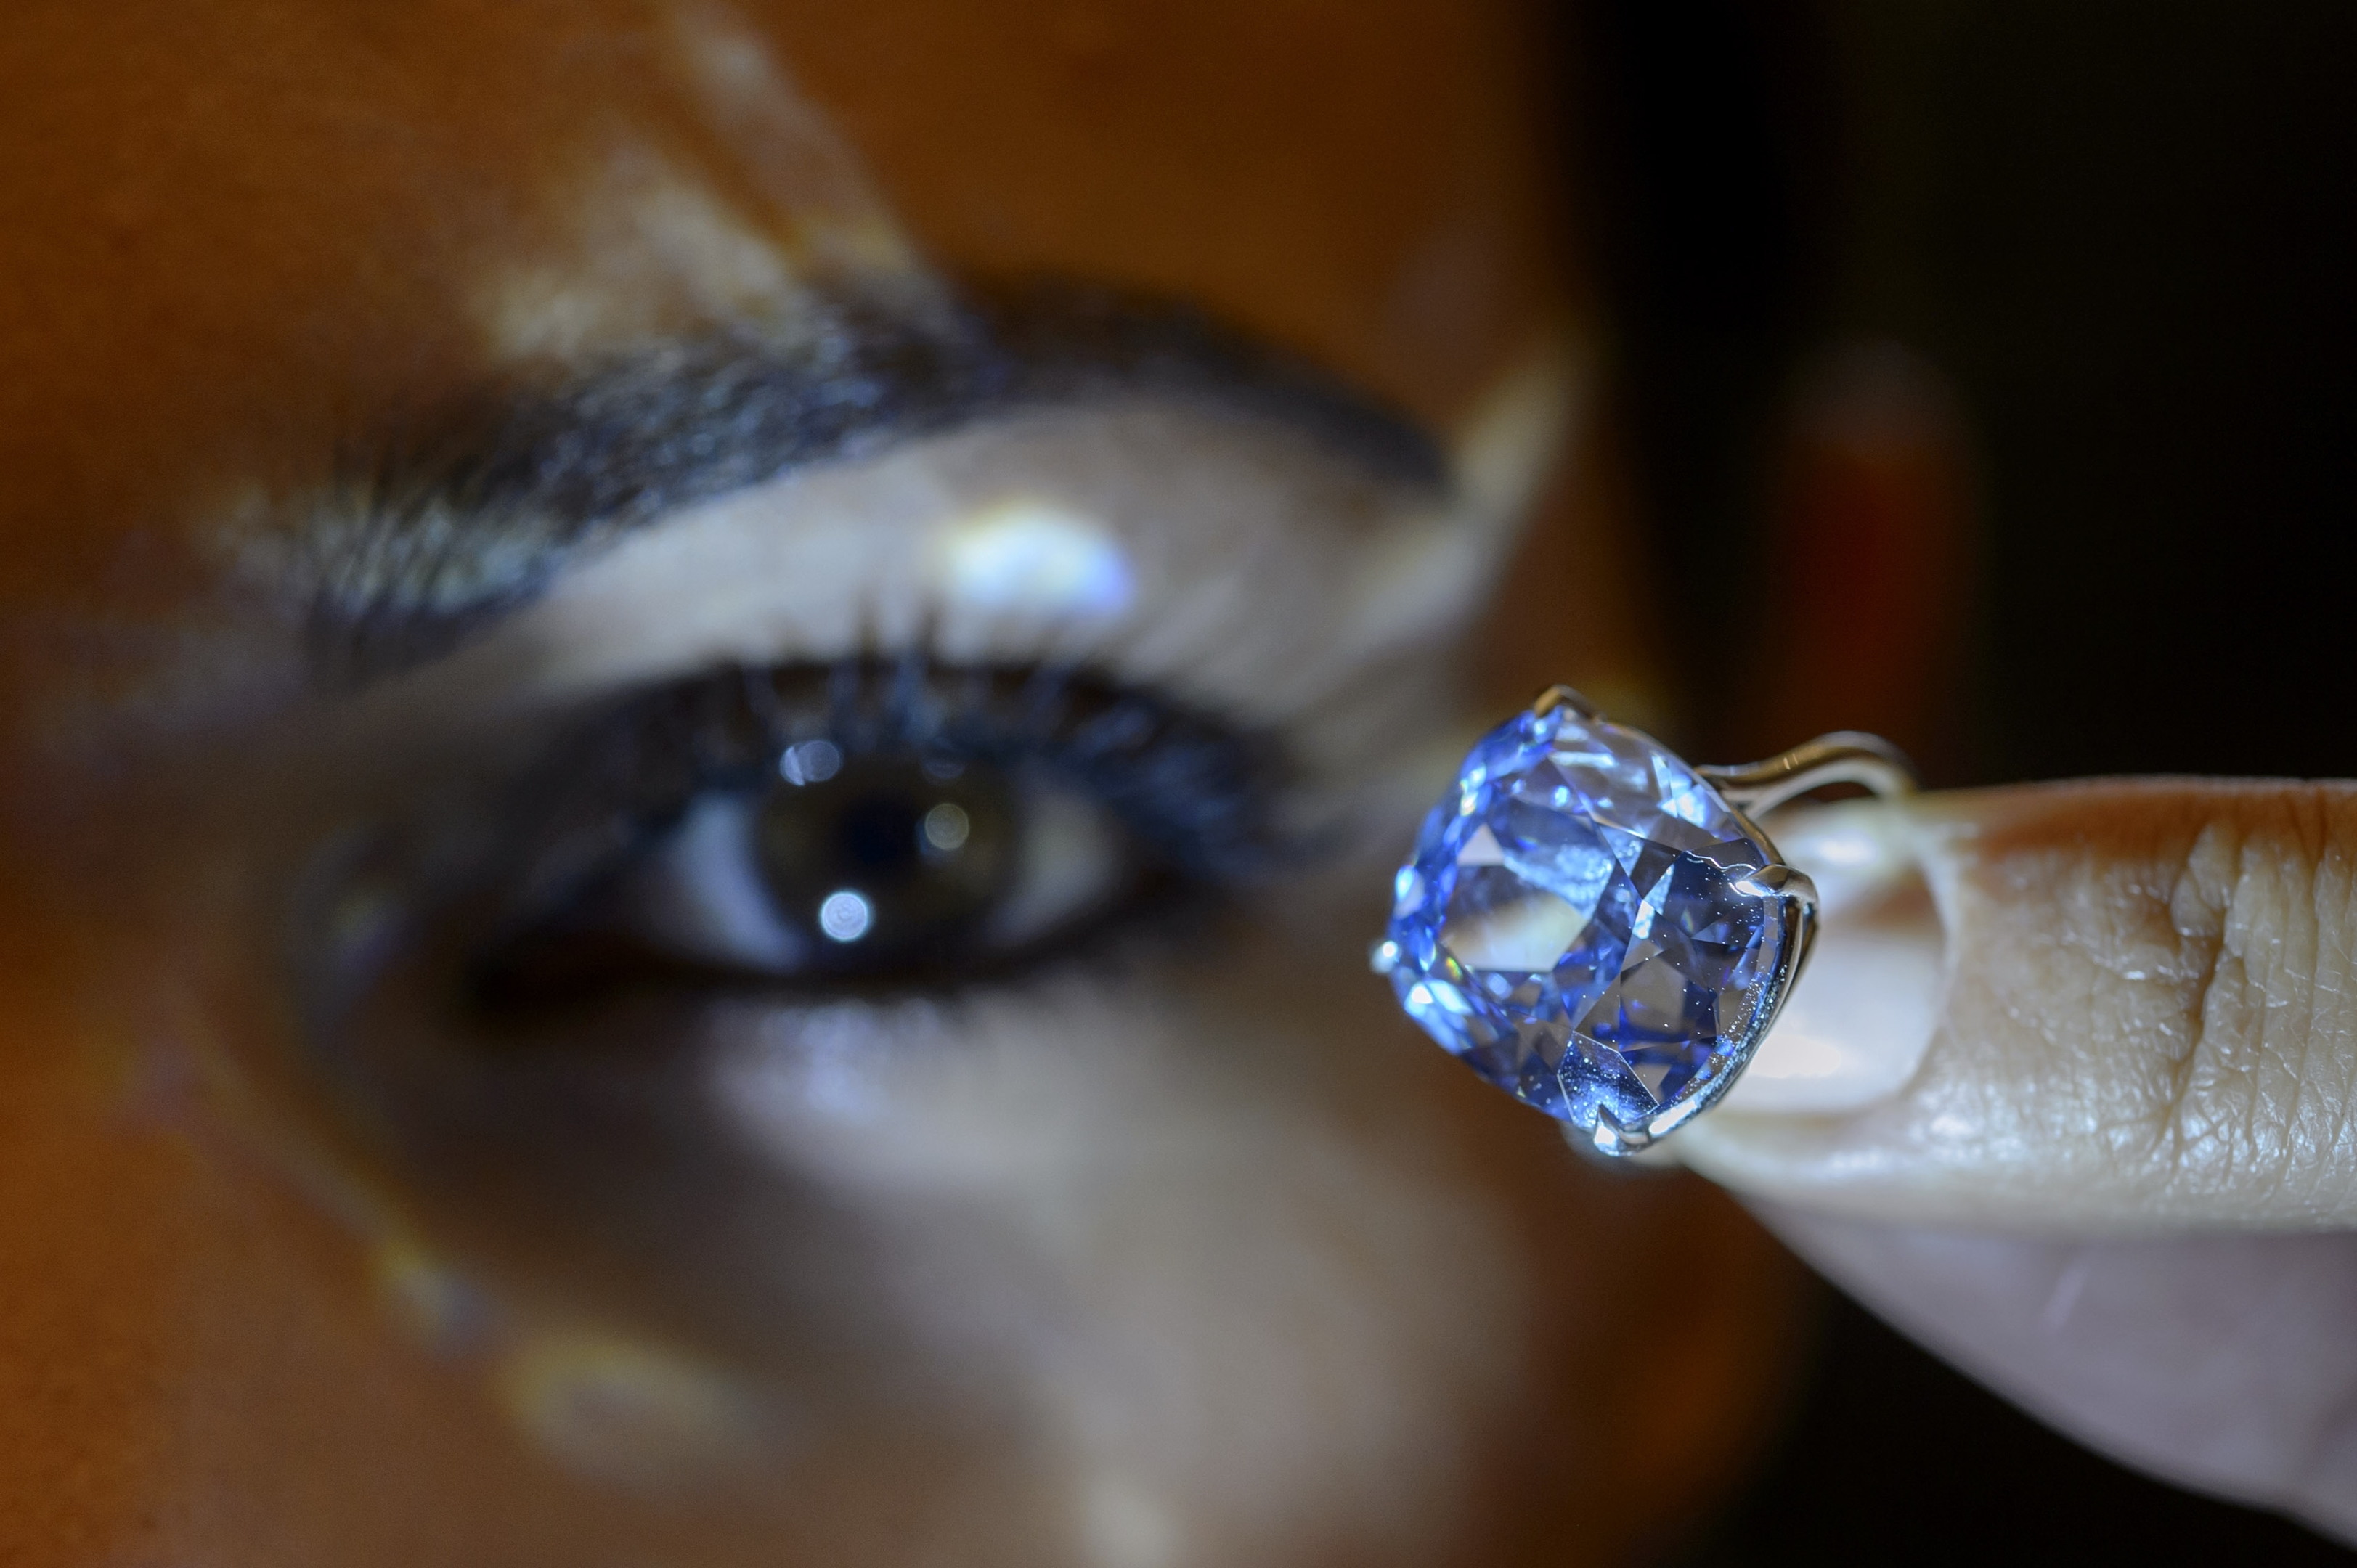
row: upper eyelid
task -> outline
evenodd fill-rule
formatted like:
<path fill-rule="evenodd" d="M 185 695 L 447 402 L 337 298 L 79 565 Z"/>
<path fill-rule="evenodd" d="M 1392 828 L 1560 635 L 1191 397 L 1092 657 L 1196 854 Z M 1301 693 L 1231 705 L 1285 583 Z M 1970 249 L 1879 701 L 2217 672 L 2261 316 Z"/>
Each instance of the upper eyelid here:
<path fill-rule="evenodd" d="M 764 779 L 784 747 L 814 737 L 836 738 L 850 749 L 946 747 L 971 761 L 992 762 L 1009 746 L 1102 787 L 1109 778 L 1125 778 L 1140 796 L 1185 797 L 1188 843 L 1161 846 L 1200 874 L 1235 878 L 1254 877 L 1298 854 L 1275 811 L 1299 775 L 1278 737 L 1232 725 L 1157 693 L 1113 685 L 1088 671 L 942 665 L 910 654 L 894 661 L 845 660 L 831 666 L 723 671 L 632 697 L 597 725 L 596 734 L 624 745 L 606 756 L 640 787 L 645 759 L 659 765 L 650 798 L 672 805 L 724 779 Z M 581 757 L 568 753 L 560 761 L 566 773 L 585 772 Z M 1131 777 L 1147 760 L 1168 778 Z M 1122 812 L 1125 800 L 1107 797 L 1108 807 Z"/>
<path fill-rule="evenodd" d="M 1327 376 L 1182 308 L 1050 286 L 963 296 L 947 316 L 906 313 L 857 295 L 815 299 L 808 318 L 776 335 L 683 344 L 565 388 L 482 398 L 457 407 L 432 427 L 389 445 L 323 513 L 311 542 L 311 662 L 332 685 L 360 682 L 432 659 L 479 626 L 534 598 L 576 548 L 637 530 L 689 504 L 752 487 L 828 458 L 865 455 L 1013 409 L 1128 394 L 1191 400 L 1267 418 L 1321 446 L 1394 492 L 1440 499 L 1450 490 L 1448 460 L 1425 432 Z"/>

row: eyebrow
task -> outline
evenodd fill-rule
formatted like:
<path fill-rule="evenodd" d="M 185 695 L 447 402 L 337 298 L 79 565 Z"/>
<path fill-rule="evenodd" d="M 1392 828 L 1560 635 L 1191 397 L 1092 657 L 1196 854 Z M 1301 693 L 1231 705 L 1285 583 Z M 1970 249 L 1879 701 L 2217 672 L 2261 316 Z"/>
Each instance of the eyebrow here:
<path fill-rule="evenodd" d="M 563 384 L 497 389 L 458 400 L 349 463 L 307 544 L 314 588 L 307 629 L 311 666 L 331 686 L 357 685 L 433 659 L 543 593 L 573 556 L 699 502 L 776 479 L 812 465 L 858 458 L 1018 409 L 1149 397 L 1192 403 L 1275 423 L 1395 490 L 1444 495 L 1451 480 L 1444 453 L 1421 427 L 1328 373 L 1187 306 L 1065 284 L 1036 284 L 907 299 L 846 290 L 820 293 L 784 331 L 718 333 L 621 360 Z"/>

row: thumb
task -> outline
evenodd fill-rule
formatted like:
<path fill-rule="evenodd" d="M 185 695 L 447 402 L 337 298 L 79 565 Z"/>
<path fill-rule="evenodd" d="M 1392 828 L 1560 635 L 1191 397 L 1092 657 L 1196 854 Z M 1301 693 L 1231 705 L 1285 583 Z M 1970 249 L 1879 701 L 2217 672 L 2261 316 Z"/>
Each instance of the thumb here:
<path fill-rule="evenodd" d="M 1772 826 L 1786 858 L 1818 879 L 1824 901 L 1817 950 L 1753 1065 L 1722 1105 L 1668 1146 L 1697 1170 L 1744 1193 L 1795 1205 L 1896 1221 L 2089 1233 L 2194 1228 L 2318 1229 L 2357 1224 L 2357 1141 L 2350 1116 L 2357 1075 L 2357 785 L 2140 779 L 2032 787 L 1826 808 Z"/>

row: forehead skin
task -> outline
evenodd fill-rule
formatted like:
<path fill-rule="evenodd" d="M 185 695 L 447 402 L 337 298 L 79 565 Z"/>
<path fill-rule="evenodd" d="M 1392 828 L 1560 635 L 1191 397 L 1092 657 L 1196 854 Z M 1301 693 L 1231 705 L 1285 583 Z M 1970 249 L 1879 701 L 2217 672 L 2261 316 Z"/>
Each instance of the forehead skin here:
<path fill-rule="evenodd" d="M 244 487 L 316 480 L 350 431 L 480 376 L 488 353 L 473 301 L 486 267 L 565 242 L 565 188 L 620 128 L 702 173 L 713 163 L 679 81 L 654 68 L 662 27 L 650 10 L 600 0 L 17 0 L 0 41 L 0 719 L 16 757 L 51 756 L 40 728 L 62 694 L 105 696 L 113 670 L 151 664 L 167 624 L 218 569 L 198 520 Z M 1196 299 L 1447 428 L 1548 324 L 1559 305 L 1536 202 L 1521 26 L 1508 6 L 1419 0 L 1036 5 L 989 0 L 813 0 L 744 8 L 863 158 L 887 201 L 928 253 L 962 268 L 1082 276 Z M 417 1488 L 494 1486 L 506 1460 L 439 1419 L 464 1393 L 377 1351 L 372 1325 L 284 1258 L 342 1244 L 297 1198 L 257 1192 L 173 1112 L 193 1086 L 143 1078 L 144 1044 L 196 1026 L 123 979 L 132 954 L 202 959 L 148 889 L 76 886 L 73 866 L 50 865 L 0 896 L 0 1556 L 81 1563 L 205 1526 L 175 1482 L 186 1380 L 231 1341 L 286 1346 L 255 1400 L 296 1402 L 307 1380 L 343 1379 L 345 1397 L 416 1438 Z M 1723 1415 L 1755 1400 L 1784 1277 L 1749 1230 L 1680 1187 L 1635 1199 L 1646 1220 L 1694 1239 L 1689 1298 L 1744 1302 L 1726 1314 L 1688 1306 L 1695 1347 L 1627 1419 L 1614 1509 L 1642 1520 L 1729 1452 Z M 320 1471 L 355 1464 L 328 1407 L 275 1422 L 280 1441 L 317 1441 Z M 351 1475 L 282 1501 L 290 1518 L 369 1491 Z M 11 840 L 28 831 L 22 767 L 4 760 Z M 215 1455 L 216 1466 L 287 1473 L 285 1453 Z M 1525 1175 L 1555 1170 L 1534 1128 Z M 183 1310 L 209 1290 L 239 1312 Z"/>

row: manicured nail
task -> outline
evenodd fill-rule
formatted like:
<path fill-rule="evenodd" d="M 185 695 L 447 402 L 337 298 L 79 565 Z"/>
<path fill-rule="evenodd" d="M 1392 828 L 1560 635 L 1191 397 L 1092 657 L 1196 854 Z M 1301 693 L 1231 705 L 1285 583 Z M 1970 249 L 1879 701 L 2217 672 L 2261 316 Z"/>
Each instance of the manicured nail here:
<path fill-rule="evenodd" d="M 1818 937 L 1809 961 L 1770 1034 L 1724 1102 L 1725 1114 L 1833 1115 L 1856 1111 L 1895 1095 L 1910 1081 L 1921 1061 L 1937 1019 L 1944 964 L 1944 939 L 1937 911 L 1922 877 L 1912 823 L 1903 808 L 1865 800 L 1780 814 L 1768 827 L 1786 860 L 1815 881 L 1820 896 Z"/>

